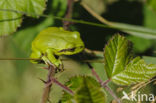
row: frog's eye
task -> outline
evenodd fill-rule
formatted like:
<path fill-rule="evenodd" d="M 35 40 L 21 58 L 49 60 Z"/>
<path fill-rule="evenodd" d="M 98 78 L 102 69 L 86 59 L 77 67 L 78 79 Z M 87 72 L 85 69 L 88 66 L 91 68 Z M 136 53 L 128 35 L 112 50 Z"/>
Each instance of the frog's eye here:
<path fill-rule="evenodd" d="M 79 38 L 80 36 L 79 32 L 75 32 L 77 31 L 73 32 L 73 37 L 75 38 Z"/>
<path fill-rule="evenodd" d="M 76 34 L 72 35 L 75 37 L 73 38 L 78 38 L 78 35 Z"/>

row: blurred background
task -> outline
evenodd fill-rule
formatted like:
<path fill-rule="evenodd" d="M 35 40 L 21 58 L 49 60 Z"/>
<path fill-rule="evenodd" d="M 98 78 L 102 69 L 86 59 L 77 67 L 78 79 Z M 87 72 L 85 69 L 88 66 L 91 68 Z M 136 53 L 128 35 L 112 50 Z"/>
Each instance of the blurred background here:
<path fill-rule="evenodd" d="M 46 66 L 44 65 L 31 64 L 29 61 L 16 61 L 7 60 L 3 61 L 0 61 L 0 103 L 38 103 L 40 100 L 43 91 L 44 85 L 38 78 L 46 79 L 47 71 L 42 68 Z M 49 26 L 58 26 L 58 27 L 62 26 L 62 21 L 54 19 L 52 15 L 62 17 L 64 17 L 66 11 L 67 5 L 67 0 L 48 0 L 46 9 L 44 13 L 45 14 L 50 16 L 46 18 L 42 17 L 36 19 L 25 16 L 23 20 L 22 25 L 16 32 L 9 36 L 0 38 L 0 58 L 28 58 L 31 52 L 31 42 L 40 31 L 45 28 Z M 151 6 L 146 4 L 144 0 L 84 0 L 85 3 L 97 13 L 107 19 L 107 20 L 119 22 L 131 24 L 138 25 L 151 28 L 156 29 L 156 8 L 152 9 Z M 103 28 L 81 24 L 74 23 L 71 27 L 72 30 L 76 30 L 80 32 L 81 36 L 84 41 L 86 48 L 93 50 L 103 51 L 104 46 L 111 37 L 116 33 L 120 33 L 126 36 L 129 40 L 133 42 L 134 52 L 135 55 L 146 56 L 156 56 L 156 40 L 151 40 L 143 38 L 130 35 L 114 29 Z M 68 78 L 69 75 L 71 75 L 71 71 L 74 71 L 75 74 L 86 73 L 90 75 L 90 71 L 86 65 L 75 60 L 70 60 L 72 61 L 65 62 L 65 67 L 67 68 L 66 72 L 56 75 L 62 82 L 67 81 L 60 78 Z M 73 17 L 74 19 L 83 20 L 93 22 L 100 23 L 96 18 L 91 15 L 77 2 L 74 4 Z M 103 65 L 104 64 L 94 63 L 93 64 L 102 79 L 106 78 L 105 77 L 105 73 Z M 58 89 L 54 90 L 51 94 L 52 98 L 53 97 L 52 93 L 55 93 L 55 98 L 50 101 L 57 103 L 59 98 L 60 98 L 62 93 L 57 86 Z M 150 91 L 154 91 L 154 87 L 150 86 Z M 154 64 L 156 59 L 151 60 Z M 98 55 L 102 57 L 102 53 Z"/>

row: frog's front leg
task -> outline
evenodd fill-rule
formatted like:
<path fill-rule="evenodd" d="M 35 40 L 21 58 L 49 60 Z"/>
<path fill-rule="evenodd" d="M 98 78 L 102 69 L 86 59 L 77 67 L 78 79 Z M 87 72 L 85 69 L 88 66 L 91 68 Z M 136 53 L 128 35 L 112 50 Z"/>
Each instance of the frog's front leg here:
<path fill-rule="evenodd" d="M 62 64 L 61 60 L 56 58 L 53 51 L 55 50 L 51 49 L 47 49 L 45 52 L 45 54 L 42 58 L 46 63 L 50 63 L 49 62 L 56 66 L 58 69 L 61 64 L 62 66 Z"/>

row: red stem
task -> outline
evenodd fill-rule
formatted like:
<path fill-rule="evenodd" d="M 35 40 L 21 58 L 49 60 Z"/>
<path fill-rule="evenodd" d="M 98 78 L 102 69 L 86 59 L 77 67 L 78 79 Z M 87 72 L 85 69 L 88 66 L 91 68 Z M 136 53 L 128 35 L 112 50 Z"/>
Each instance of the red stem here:
<path fill-rule="evenodd" d="M 91 69 L 93 75 L 94 75 L 100 84 L 102 84 L 102 81 L 99 76 L 96 72 L 94 68 Z"/>
<path fill-rule="evenodd" d="M 119 98 L 118 100 L 118 98 L 114 92 L 106 85 L 104 86 L 103 86 L 113 97 L 117 102 L 117 103 L 121 103 L 120 100 Z"/>
<path fill-rule="evenodd" d="M 74 96 L 74 94 L 72 90 L 66 86 L 62 84 L 54 78 L 52 78 L 52 81 L 62 88 L 67 92 L 73 96 Z"/>
<path fill-rule="evenodd" d="M 110 81 L 110 79 L 107 80 L 101 84 L 103 87 L 109 83 Z"/>

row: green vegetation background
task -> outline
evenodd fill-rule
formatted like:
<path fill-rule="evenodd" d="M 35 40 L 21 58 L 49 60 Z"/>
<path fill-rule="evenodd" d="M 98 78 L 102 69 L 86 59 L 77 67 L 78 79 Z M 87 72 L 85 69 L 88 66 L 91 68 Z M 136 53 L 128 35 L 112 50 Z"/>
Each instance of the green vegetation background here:
<path fill-rule="evenodd" d="M 47 71 L 43 69 L 44 65 L 38 65 L 32 64 L 28 61 L 0 61 L 0 103 L 39 103 L 44 85 L 39 79 L 40 78 L 45 79 L 46 77 Z M 0 38 L 0 58 L 21 58 L 28 57 L 31 52 L 31 42 L 36 35 L 43 29 L 49 26 L 62 26 L 62 21 L 56 20 L 50 15 L 52 15 L 64 17 L 66 8 L 66 4 L 67 4 L 65 0 L 48 0 L 47 4 L 47 8 L 44 13 L 50 16 L 49 18 L 44 18 L 42 17 L 38 19 L 34 19 L 27 17 L 24 18 L 22 25 L 17 32 L 8 37 Z M 140 25 L 147 27 L 156 29 L 156 13 L 150 10 L 147 6 L 136 0 L 116 0 L 116 2 L 110 2 L 108 5 L 102 3 L 103 9 L 98 11 L 102 16 L 109 20 L 114 21 L 127 23 L 131 24 Z M 156 40 L 149 40 L 129 35 L 116 30 L 97 27 L 87 25 L 79 24 L 73 24 L 72 29 L 77 30 L 81 33 L 82 39 L 84 40 L 86 47 L 92 50 L 98 50 L 102 51 L 106 42 L 111 38 L 114 33 L 120 33 L 124 35 L 133 42 L 134 46 L 134 50 L 136 55 L 145 56 L 143 55 L 150 56 L 156 56 L 153 52 L 156 52 Z M 69 61 L 65 63 L 68 72 L 66 72 L 62 75 L 57 74 L 61 81 L 66 81 L 60 78 L 66 78 L 66 76 L 70 75 L 71 71 L 74 71 L 75 74 L 85 73 L 90 74 L 88 68 L 85 64 L 79 63 L 75 61 Z M 74 7 L 73 18 L 78 19 L 95 22 L 99 22 L 86 11 L 80 4 L 76 3 Z M 105 73 L 103 64 L 95 63 L 93 65 L 100 76 L 103 80 L 105 77 Z M 55 94 L 55 99 L 51 100 L 56 102 L 61 96 L 61 92 L 56 90 L 54 92 L 59 94 Z M 95 8 L 99 5 L 95 3 Z M 155 63 L 155 59 L 153 59 L 152 62 Z M 152 89 L 154 87 L 148 87 Z"/>

